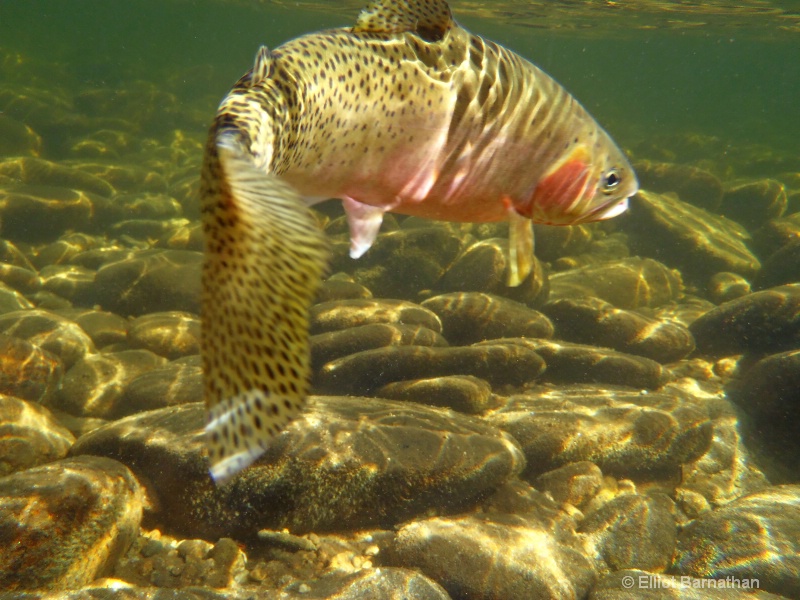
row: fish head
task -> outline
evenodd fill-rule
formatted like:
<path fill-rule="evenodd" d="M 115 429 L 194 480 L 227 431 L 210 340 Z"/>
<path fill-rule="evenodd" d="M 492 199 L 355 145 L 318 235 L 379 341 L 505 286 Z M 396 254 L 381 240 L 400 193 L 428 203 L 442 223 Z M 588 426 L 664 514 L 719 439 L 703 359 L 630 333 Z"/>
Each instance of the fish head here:
<path fill-rule="evenodd" d="M 629 161 L 604 130 L 598 128 L 594 136 L 590 136 L 591 144 L 576 142 L 565 146 L 563 153 L 556 157 L 537 182 L 528 200 L 516 208 L 519 213 L 530 218 L 537 223 L 557 225 L 571 225 L 607 219 L 617 216 L 627 210 L 629 198 L 637 193 L 639 188 L 635 173 Z"/>

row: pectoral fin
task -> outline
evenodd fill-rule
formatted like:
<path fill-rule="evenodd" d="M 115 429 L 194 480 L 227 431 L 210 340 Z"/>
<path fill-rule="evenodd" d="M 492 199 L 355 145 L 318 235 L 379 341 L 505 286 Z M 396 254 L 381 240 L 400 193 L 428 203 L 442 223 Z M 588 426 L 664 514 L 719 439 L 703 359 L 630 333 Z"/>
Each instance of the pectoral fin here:
<path fill-rule="evenodd" d="M 509 223 L 508 272 L 507 286 L 516 287 L 530 274 L 533 268 L 534 252 L 534 237 L 532 221 L 520 215 L 513 207 L 508 206 Z"/>
<path fill-rule="evenodd" d="M 373 245 L 381 226 L 385 210 L 381 208 L 362 203 L 349 197 L 344 197 L 343 204 L 349 228 L 351 241 L 350 256 L 355 259 L 359 258 Z"/>

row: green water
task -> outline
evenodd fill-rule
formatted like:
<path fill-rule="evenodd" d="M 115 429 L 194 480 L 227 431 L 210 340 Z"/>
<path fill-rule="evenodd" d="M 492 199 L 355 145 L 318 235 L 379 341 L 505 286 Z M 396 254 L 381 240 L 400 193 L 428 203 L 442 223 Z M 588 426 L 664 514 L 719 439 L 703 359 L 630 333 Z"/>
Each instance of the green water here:
<path fill-rule="evenodd" d="M 762 14 L 766 9 L 742 16 L 702 15 L 700 26 L 667 29 L 650 27 L 692 18 L 691 6 L 678 13 L 583 11 L 576 26 L 562 14 L 528 13 L 522 26 L 509 25 L 509 11 L 499 9 L 495 15 L 485 2 L 476 16 L 473 3 L 452 2 L 454 13 L 467 28 L 511 47 L 552 74 L 588 107 L 623 146 L 662 133 L 685 132 L 716 136 L 733 145 L 762 144 L 781 152 L 800 155 L 800 61 L 796 60 L 798 33 L 786 27 L 799 19 L 787 2 L 781 15 Z M 26 60 L 11 72 L 6 66 L 5 76 L 17 79 L 52 77 L 58 84 L 77 89 L 121 86 L 133 79 L 144 79 L 166 86 L 183 100 L 213 114 L 214 104 L 249 66 L 259 44 L 276 45 L 299 34 L 323 28 L 350 25 L 356 10 L 327 1 L 330 10 L 286 7 L 260 3 L 234 5 L 210 1 L 63 2 L 51 0 L 9 1 L 0 2 L 0 46 L 20 53 Z M 580 28 L 595 19 L 598 28 Z M 521 11 L 532 3 L 517 2 Z M 573 3 L 552 3 L 569 8 Z"/>

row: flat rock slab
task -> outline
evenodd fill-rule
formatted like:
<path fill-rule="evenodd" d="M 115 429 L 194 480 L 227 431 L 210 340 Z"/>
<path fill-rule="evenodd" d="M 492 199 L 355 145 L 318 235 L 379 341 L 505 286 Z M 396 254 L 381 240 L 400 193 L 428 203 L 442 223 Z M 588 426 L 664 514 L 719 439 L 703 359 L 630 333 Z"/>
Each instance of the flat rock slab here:
<path fill-rule="evenodd" d="M 143 496 L 138 482 L 125 466 L 107 458 L 83 456 L 59 461 L 0 478 L 0 531 L 4 540 L 0 550 L 0 587 L 6 591 L 70 589 L 86 585 L 98 577 L 108 575 L 116 560 L 126 552 L 138 533 L 143 511 Z"/>
<path fill-rule="evenodd" d="M 695 347 L 693 336 L 686 327 L 674 322 L 654 319 L 633 311 L 619 309 L 604 301 L 596 298 L 566 298 L 548 302 L 541 310 L 554 321 L 559 339 L 578 343 L 609 347 L 622 352 L 646 357 L 661 363 L 677 361 L 687 356 Z"/>
<path fill-rule="evenodd" d="M 746 352 L 761 353 L 776 353 L 785 350 L 792 350 L 800 346 L 800 284 L 789 284 L 750 294 L 725 303 L 701 316 L 691 324 L 690 331 L 694 334 L 698 351 L 714 356 L 722 356 L 738 354 Z"/>
<path fill-rule="evenodd" d="M 636 309 L 648 307 L 657 307 L 678 299 L 683 293 L 683 282 L 680 274 L 659 261 L 648 258 L 631 257 L 599 264 L 593 264 L 557 273 L 550 276 L 550 299 L 584 297 L 592 297 L 599 298 L 621 309 Z"/>
<path fill-rule="evenodd" d="M 364 299 L 345 300 L 325 302 L 311 307 L 309 315 L 310 323 L 310 331 L 312 335 L 331 331 L 335 331 L 373 323 L 384 323 L 414 325 L 425 327 L 437 333 L 441 333 L 442 327 L 438 317 L 431 311 L 411 302 L 402 300 Z"/>
<path fill-rule="evenodd" d="M 383 385 L 399 381 L 458 375 L 474 376 L 485 380 L 494 385 L 519 385 L 534 380 L 541 375 L 545 368 L 545 363 L 533 349 L 518 344 L 494 344 L 488 342 L 477 346 L 445 348 L 414 346 L 389 347 L 361 352 L 330 362 L 320 370 L 314 382 L 315 387 L 328 393 L 345 394 L 371 394 Z"/>
<path fill-rule="evenodd" d="M 648 358 L 620 352 L 607 348 L 542 339 L 524 338 L 507 338 L 481 343 L 475 347 L 482 347 L 486 345 L 527 348 L 542 357 L 546 365 L 546 369 L 541 377 L 542 381 L 561 384 L 588 383 L 598 383 L 648 389 L 657 389 L 666 383 L 670 376 L 667 370 L 657 362 Z"/>
<path fill-rule="evenodd" d="M 407 325 L 400 323 L 372 323 L 367 325 L 356 326 L 345 329 L 332 331 L 311 336 L 311 361 L 313 371 L 317 371 L 327 363 L 339 358 L 367 350 L 392 346 L 412 345 L 417 346 L 435 346 L 444 347 L 449 345 L 442 335 L 421 325 Z"/>
<path fill-rule="evenodd" d="M 390 564 L 417 569 L 440 584 L 455 598 L 486 599 L 541 598 L 566 600 L 585 597 L 596 577 L 592 563 L 577 547 L 575 537 L 566 532 L 553 531 L 552 523 L 542 519 L 497 513 L 454 518 L 440 517 L 411 522 L 400 528 L 388 552 Z"/>
<path fill-rule="evenodd" d="M 89 453 L 119 458 L 148 481 L 159 499 L 163 522 L 192 536 L 213 539 L 224 536 L 251 538 L 258 530 L 288 528 L 294 533 L 390 526 L 431 509 L 463 510 L 523 469 L 525 460 L 516 443 L 506 434 L 481 421 L 449 411 L 405 403 L 370 398 L 312 397 L 308 410 L 281 435 L 276 438 L 265 456 L 226 486 L 216 487 L 209 477 L 203 430 L 205 414 L 199 403 L 153 411 L 123 419 L 82 436 L 72 450 L 73 454 Z"/>
<path fill-rule="evenodd" d="M 761 266 L 758 259 L 746 245 L 751 236 L 743 226 L 729 219 L 682 201 L 672 194 L 660 194 L 641 190 L 631 204 L 630 216 L 626 221 L 626 230 L 631 236 L 634 251 L 659 259 L 672 266 L 680 268 L 684 274 L 703 282 L 714 273 L 721 271 L 734 272 L 749 278 L 756 275 Z"/>
<path fill-rule="evenodd" d="M 628 388 L 605 386 L 576 385 L 512 396 L 506 406 L 486 418 L 489 422 L 511 434 L 519 443 L 527 457 L 527 467 L 522 476 L 533 478 L 545 472 L 579 461 L 591 461 L 601 468 L 604 474 L 630 479 L 677 473 L 685 463 L 695 460 L 708 450 L 713 429 L 707 414 L 698 408 L 690 397 L 675 390 L 645 393 Z"/>
<path fill-rule="evenodd" d="M 550 338 L 553 334 L 553 325 L 545 315 L 518 302 L 497 296 L 475 292 L 460 292 L 436 296 L 423 302 L 422 306 L 431 310 L 442 320 L 442 333 L 449 343 L 455 345 L 467 345 L 481 341 L 514 336 L 525 337 Z"/>
<path fill-rule="evenodd" d="M 675 574 L 720 579 L 730 576 L 739 579 L 757 579 L 762 590 L 792 598 L 800 597 L 800 485 L 784 485 L 772 487 L 740 498 L 716 510 L 705 512 L 682 530 L 678 538 L 678 549 L 671 573 Z"/>

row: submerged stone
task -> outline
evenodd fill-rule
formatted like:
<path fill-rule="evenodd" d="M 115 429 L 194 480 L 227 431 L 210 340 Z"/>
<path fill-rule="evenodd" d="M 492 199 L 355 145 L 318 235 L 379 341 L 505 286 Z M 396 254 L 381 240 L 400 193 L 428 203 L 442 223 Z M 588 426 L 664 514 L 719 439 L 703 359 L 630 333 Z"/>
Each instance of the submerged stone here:
<path fill-rule="evenodd" d="M 38 243 L 51 241 L 69 230 L 85 230 L 91 227 L 95 201 L 93 195 L 82 190 L 76 190 L 51 186 L 17 185 L 0 188 L 0 216 L 3 236 L 14 241 L 29 243 Z"/>
<path fill-rule="evenodd" d="M 436 296 L 423 302 L 422 306 L 433 311 L 441 319 L 443 336 L 453 345 L 468 345 L 479 341 L 515 336 L 523 337 L 550 338 L 553 334 L 553 326 L 545 315 L 522 304 L 502 297 L 475 292 L 462 292 Z"/>
<path fill-rule="evenodd" d="M 0 478 L 0 531 L 4 531 L 4 542 L 0 550 L 0 585 L 6 592 L 39 590 L 46 591 L 76 589 L 110 573 L 117 559 L 124 554 L 137 535 L 142 517 L 144 497 L 138 483 L 126 466 L 107 458 L 84 456 L 59 461 Z"/>
<path fill-rule="evenodd" d="M 21 157 L 0 161 L 0 175 L 8 177 L 20 183 L 35 186 L 48 186 L 73 190 L 78 190 L 107 197 L 112 196 L 115 190 L 110 184 L 95 176 L 76 168 L 34 157 Z"/>
<path fill-rule="evenodd" d="M 764 263 L 761 270 L 753 283 L 755 289 L 765 289 L 776 286 L 800 281 L 800 236 L 784 245 L 768 258 Z"/>
<path fill-rule="evenodd" d="M 709 282 L 707 291 L 710 299 L 713 303 L 720 304 L 746 295 L 751 292 L 751 284 L 743 277 L 735 273 L 721 272 L 712 276 Z"/>
<path fill-rule="evenodd" d="M 782 216 L 787 206 L 787 196 L 785 186 L 779 181 L 772 179 L 764 179 L 756 181 L 738 181 L 731 184 L 726 187 L 720 211 L 725 216 L 743 225 L 752 231 L 771 219 L 776 219 Z"/>
<path fill-rule="evenodd" d="M 332 331 L 311 336 L 311 358 L 312 370 L 316 372 L 329 362 L 362 351 L 393 346 L 426 346 L 445 347 L 449 345 L 442 335 L 421 325 L 407 325 L 400 323 L 371 323 L 371 324 L 356 326 L 345 329 Z"/>
<path fill-rule="evenodd" d="M 436 286 L 436 290 L 442 292 L 481 292 L 509 298 L 533 306 L 545 301 L 548 293 L 548 278 L 540 261 L 534 255 L 532 272 L 519 286 L 513 287 L 506 285 L 508 278 L 508 241 L 505 237 L 479 241 L 473 244 L 455 259 Z"/>
<path fill-rule="evenodd" d="M 800 284 L 789 284 L 750 294 L 725 303 L 701 316 L 691 324 L 690 328 L 695 338 L 698 350 L 703 353 L 715 356 L 722 356 L 738 354 L 746 352 L 759 353 L 773 353 L 797 348 L 800 343 Z"/>
<path fill-rule="evenodd" d="M 662 363 L 677 361 L 687 356 L 694 348 L 694 340 L 688 329 L 678 323 L 654 319 L 635 312 L 616 308 L 608 303 L 596 298 L 564 298 L 548 302 L 542 309 L 554 322 L 559 340 L 609 347 L 619 351 L 646 357 Z"/>
<path fill-rule="evenodd" d="M 648 256 L 654 257 L 680 269 L 684 275 L 704 282 L 713 274 L 720 271 L 734 272 L 748 278 L 753 277 L 761 267 L 760 262 L 747 246 L 750 235 L 740 224 L 682 201 L 673 195 L 641 191 L 631 205 L 630 215 L 625 224 L 625 229 L 630 235 L 634 250 Z"/>
<path fill-rule="evenodd" d="M 545 368 L 545 363 L 534 350 L 521 345 L 507 344 L 494 344 L 490 342 L 480 346 L 443 348 L 414 346 L 388 347 L 360 352 L 328 363 L 319 372 L 314 384 L 329 393 L 370 395 L 382 386 L 393 382 L 456 375 L 466 375 L 481 378 L 494 385 L 519 385 L 534 380 L 541 375 Z"/>
<path fill-rule="evenodd" d="M 117 417 L 182 404 L 201 401 L 204 397 L 202 371 L 199 357 L 187 357 L 144 372 L 125 385 L 122 398 L 112 416 Z"/>
<path fill-rule="evenodd" d="M 539 475 L 534 482 L 537 489 L 546 492 L 558 503 L 569 503 L 580 508 L 593 498 L 600 489 L 603 483 L 603 474 L 599 467 L 590 461 L 577 461 Z"/>
<path fill-rule="evenodd" d="M 800 485 L 784 485 L 771 487 L 759 492 L 744 496 L 718 509 L 706 512 L 684 527 L 678 537 L 678 547 L 671 573 L 701 578 L 724 579 L 729 576 L 739 580 L 757 579 L 759 589 L 791 598 L 800 597 Z"/>
<path fill-rule="evenodd" d="M 160 313 L 153 313 L 136 318 L 131 322 L 128 334 L 130 345 L 135 348 L 142 348 L 171 360 L 200 353 L 200 319 L 191 314 L 177 311 Z"/>
<path fill-rule="evenodd" d="M 216 486 L 209 477 L 204 434 L 205 415 L 200 402 L 135 415 L 92 431 L 79 439 L 71 453 L 118 457 L 149 482 L 158 499 L 159 520 L 172 530 L 207 539 L 223 536 L 254 536 L 259 529 L 288 530 L 296 534 L 379 526 L 389 527 L 430 510 L 460 511 L 475 505 L 478 499 L 521 471 L 525 462 L 517 445 L 507 435 L 477 419 L 434 408 L 379 399 L 340 397 L 312 397 L 307 411 L 274 440 L 263 457 L 226 486 Z"/>
<path fill-rule="evenodd" d="M 527 467 L 523 475 L 529 479 L 575 462 L 590 461 L 596 464 L 604 474 L 625 478 L 674 477 L 685 464 L 695 460 L 708 450 L 713 429 L 708 415 L 698 408 L 689 396 L 674 389 L 646 393 L 628 388 L 605 386 L 575 385 L 551 389 L 533 390 L 527 393 L 511 396 L 507 405 L 487 417 L 488 422 L 510 433 L 520 444 L 527 458 Z"/>
<path fill-rule="evenodd" d="M 387 552 L 390 564 L 417 569 L 440 584 L 455 598 L 487 599 L 542 598 L 567 600 L 587 596 L 596 576 L 592 563 L 580 550 L 576 537 L 568 526 L 554 524 L 551 518 L 536 514 L 526 516 L 494 513 L 459 517 L 436 517 L 407 523 L 401 527 Z"/>
<path fill-rule="evenodd" d="M 41 402 L 49 400 L 60 386 L 63 369 L 61 360 L 55 355 L 28 341 L 0 333 L 0 393 L 35 402 Z"/>
<path fill-rule="evenodd" d="M 376 391 L 376 396 L 389 399 L 409 401 L 436 406 L 447 407 L 462 413 L 473 414 L 481 413 L 497 405 L 497 401 L 492 394 L 491 386 L 485 381 L 476 377 L 456 375 L 409 381 L 403 381 L 387 384 Z"/>
<path fill-rule="evenodd" d="M 96 302 L 105 309 L 123 316 L 138 316 L 154 312 L 171 311 L 185 311 L 198 314 L 200 310 L 202 253 L 176 250 L 143 250 L 135 252 L 130 256 L 118 261 L 105 264 L 97 271 L 93 293 Z"/>
<path fill-rule="evenodd" d="M 650 190 L 661 193 L 673 192 L 685 202 L 710 211 L 717 211 L 723 200 L 723 186 L 720 180 L 710 172 L 694 166 L 673 163 L 642 160 L 636 162 L 634 166 L 641 187 Z"/>
<path fill-rule="evenodd" d="M 628 258 L 612 262 L 578 268 L 550 275 L 550 299 L 582 297 L 594 297 L 599 298 L 621 309 L 637 309 L 647 307 L 656 307 L 679 298 L 683 291 L 683 282 L 680 274 L 654 259 Z"/>
<path fill-rule="evenodd" d="M 527 348 L 541 356 L 546 364 L 541 380 L 559 384 L 582 383 L 600 383 L 612 385 L 624 385 L 634 388 L 657 389 L 669 380 L 669 372 L 657 362 L 645 357 L 619 352 L 608 348 L 531 338 L 506 338 L 477 344 L 478 348 L 486 344 Z"/>
<path fill-rule="evenodd" d="M 580 523 L 577 531 L 584 536 L 585 547 L 588 554 L 605 564 L 609 571 L 635 568 L 655 572 L 663 572 L 671 563 L 677 540 L 676 508 L 671 499 L 665 494 L 656 493 L 651 495 L 624 494 L 612 499 L 597 509 L 588 513 Z"/>
<path fill-rule="evenodd" d="M 130 414 L 138 409 L 134 406 L 128 406 L 123 399 L 123 393 L 126 385 L 139 375 L 166 363 L 166 359 L 146 350 L 129 350 L 118 352 L 110 352 L 89 355 L 77 362 L 66 374 L 57 399 L 52 403 L 53 407 L 76 416 L 103 418 L 113 418 Z"/>
<path fill-rule="evenodd" d="M 411 302 L 403 300 L 371 299 L 347 300 L 326 302 L 312 306 L 310 312 L 310 330 L 312 335 L 331 331 L 335 331 L 373 323 L 384 323 L 422 326 L 439 334 L 442 328 L 439 318 L 431 311 Z"/>
<path fill-rule="evenodd" d="M 0 315 L 0 332 L 28 341 L 42 349 L 54 354 L 60 358 L 66 368 L 70 367 L 76 362 L 88 354 L 95 353 L 95 347 L 90 337 L 76 323 L 53 312 L 39 309 L 15 311 Z"/>
<path fill-rule="evenodd" d="M 19 471 L 64 458 L 75 439 L 72 434 L 58 423 L 47 409 L 37 404 L 0 394 L 0 477 Z"/>

